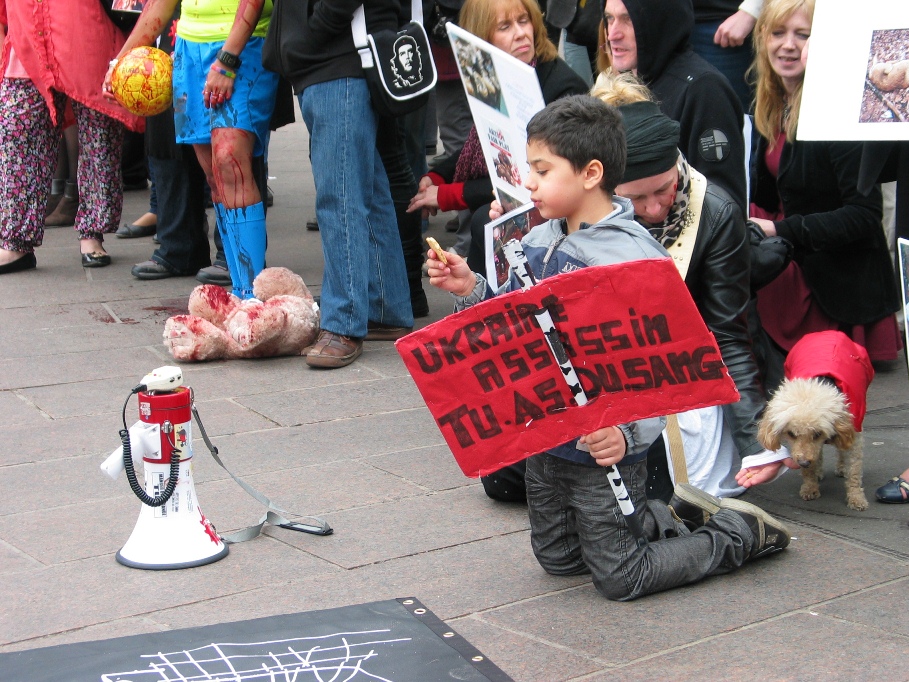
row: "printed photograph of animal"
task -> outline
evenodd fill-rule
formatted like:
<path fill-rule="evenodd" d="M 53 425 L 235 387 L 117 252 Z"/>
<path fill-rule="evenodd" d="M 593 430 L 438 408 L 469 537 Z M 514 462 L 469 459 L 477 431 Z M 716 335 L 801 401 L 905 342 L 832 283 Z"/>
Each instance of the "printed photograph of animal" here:
<path fill-rule="evenodd" d="M 790 351 L 785 364 L 785 379 L 768 404 L 759 426 L 758 440 L 768 449 L 777 450 L 782 446 L 787 447 L 793 460 L 801 467 L 802 481 L 800 495 L 805 501 L 821 497 L 820 482 L 823 477 L 823 445 L 830 444 L 836 448 L 838 456 L 834 474 L 845 478 L 846 502 L 849 508 L 859 511 L 867 510 L 868 502 L 862 487 L 863 465 L 863 447 L 862 424 L 865 413 L 866 393 L 874 374 L 867 352 L 841 332 L 828 331 L 805 335 Z"/>
<path fill-rule="evenodd" d="M 892 62 L 879 62 L 874 64 L 869 71 L 869 78 L 874 85 L 884 92 L 890 92 L 895 90 L 909 87 L 909 60 L 903 60 Z"/>

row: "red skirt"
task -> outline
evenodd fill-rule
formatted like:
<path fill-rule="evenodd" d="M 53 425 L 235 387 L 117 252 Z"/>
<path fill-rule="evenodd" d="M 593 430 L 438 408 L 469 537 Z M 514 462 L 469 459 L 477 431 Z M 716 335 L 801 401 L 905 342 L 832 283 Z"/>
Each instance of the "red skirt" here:
<path fill-rule="evenodd" d="M 895 315 L 891 314 L 877 321 L 862 325 L 852 325 L 834 320 L 824 313 L 816 302 L 798 265 L 793 261 L 776 279 L 757 292 L 757 308 L 763 328 L 775 343 L 788 352 L 801 337 L 809 333 L 831 330 L 841 331 L 866 349 L 872 361 L 891 361 L 896 359 L 902 347 L 902 340 Z"/>

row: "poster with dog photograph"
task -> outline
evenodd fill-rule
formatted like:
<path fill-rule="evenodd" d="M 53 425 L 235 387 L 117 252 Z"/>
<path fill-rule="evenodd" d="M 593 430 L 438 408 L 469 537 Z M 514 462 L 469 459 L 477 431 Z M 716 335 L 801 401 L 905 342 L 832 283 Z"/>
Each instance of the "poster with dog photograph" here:
<path fill-rule="evenodd" d="M 909 3 L 886 0 L 868 0 L 862 4 L 862 12 L 855 12 L 855 4 L 842 0 L 827 0 L 816 4 L 809 47 L 797 136 L 801 140 L 831 140 L 878 141 L 909 140 Z"/>
<path fill-rule="evenodd" d="M 528 168 L 526 153 L 526 126 L 531 117 L 545 106 L 538 79 L 533 68 L 494 46 L 449 22 L 446 26 L 482 149 L 486 165 L 497 199 L 504 204 L 504 194 L 514 198 L 519 206 L 530 201 L 530 195 L 523 185 L 523 178 Z"/>

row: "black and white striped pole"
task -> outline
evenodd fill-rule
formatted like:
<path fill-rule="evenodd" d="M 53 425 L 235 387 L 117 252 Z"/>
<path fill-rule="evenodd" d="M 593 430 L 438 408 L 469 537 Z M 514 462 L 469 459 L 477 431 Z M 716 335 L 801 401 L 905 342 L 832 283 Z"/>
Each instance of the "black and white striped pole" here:
<path fill-rule="evenodd" d="M 543 307 L 534 313 L 552 354 L 561 369 L 562 374 L 578 406 L 584 405 L 589 401 L 559 336 L 558 331 L 547 308 Z M 607 477 L 625 520 L 639 547 L 645 546 L 648 542 L 645 535 L 642 522 L 628 493 L 618 469 L 611 465 L 606 468 Z M 525 292 L 537 283 L 520 242 L 513 239 L 503 244 L 503 251 L 512 270 Z"/>

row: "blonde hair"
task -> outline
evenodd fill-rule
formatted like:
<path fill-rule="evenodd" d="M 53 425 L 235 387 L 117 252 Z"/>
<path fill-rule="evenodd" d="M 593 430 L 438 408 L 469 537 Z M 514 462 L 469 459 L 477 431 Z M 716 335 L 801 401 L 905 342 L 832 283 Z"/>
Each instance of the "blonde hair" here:
<path fill-rule="evenodd" d="M 533 26 L 535 59 L 539 62 L 546 62 L 554 59 L 559 55 L 556 47 L 548 37 L 541 10 L 536 0 L 466 0 L 460 11 L 458 23 L 464 29 L 482 39 L 491 42 L 497 23 L 499 9 L 513 7 L 526 9 Z"/>
<path fill-rule="evenodd" d="M 612 64 L 612 58 L 609 48 L 604 19 L 601 17 L 598 30 L 598 46 L 596 58 L 596 65 L 599 73 L 605 72 L 611 68 Z"/>
<path fill-rule="evenodd" d="M 652 93 L 632 72 L 615 72 L 611 68 L 599 74 L 591 90 L 590 95 L 608 104 L 616 107 L 642 101 L 655 101 Z"/>
<path fill-rule="evenodd" d="M 755 54 L 754 61 L 747 74 L 755 81 L 755 97 L 754 118 L 755 126 L 759 132 L 768 142 L 771 150 L 776 146 L 778 132 L 784 132 L 787 141 L 791 143 L 795 140 L 802 93 L 802 83 L 799 84 L 787 101 L 787 95 L 781 78 L 772 69 L 767 48 L 767 43 L 774 29 L 781 26 L 792 14 L 800 10 L 804 10 L 812 22 L 815 5 L 815 0 L 768 0 L 765 4 L 755 27 L 753 43 Z"/>

